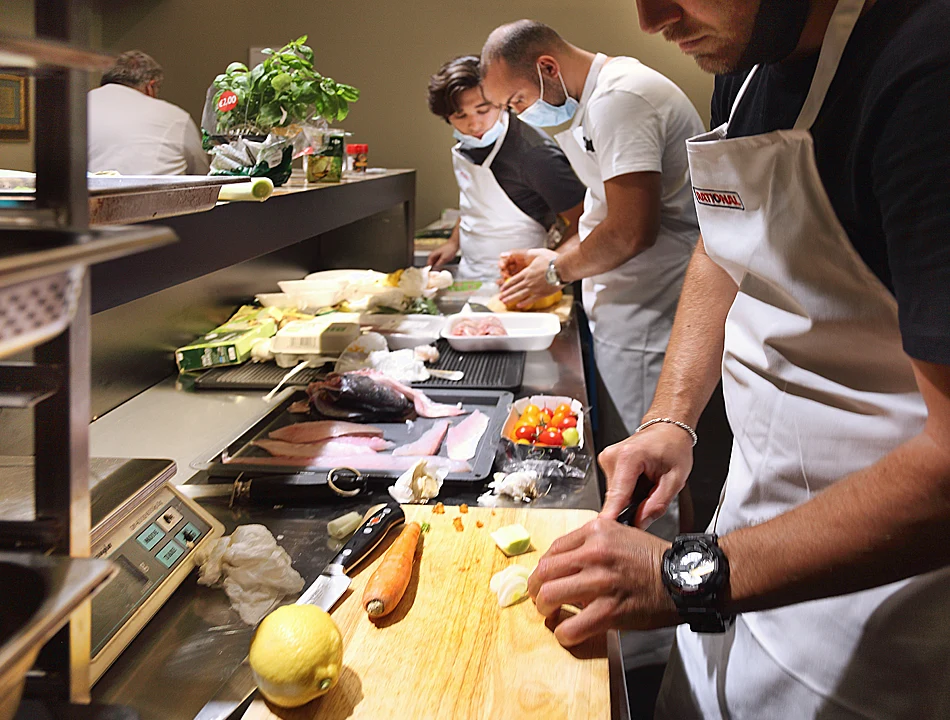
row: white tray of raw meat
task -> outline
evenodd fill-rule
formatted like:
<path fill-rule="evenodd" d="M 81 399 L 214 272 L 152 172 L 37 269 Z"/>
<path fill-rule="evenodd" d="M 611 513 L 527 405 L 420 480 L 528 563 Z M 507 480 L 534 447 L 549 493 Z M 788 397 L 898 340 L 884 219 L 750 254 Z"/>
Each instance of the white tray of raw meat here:
<path fill-rule="evenodd" d="M 555 315 L 547 313 L 513 313 L 466 313 L 449 316 L 442 330 L 442 335 L 455 350 L 462 352 L 505 351 L 535 351 L 547 349 L 560 330 L 560 321 Z"/>

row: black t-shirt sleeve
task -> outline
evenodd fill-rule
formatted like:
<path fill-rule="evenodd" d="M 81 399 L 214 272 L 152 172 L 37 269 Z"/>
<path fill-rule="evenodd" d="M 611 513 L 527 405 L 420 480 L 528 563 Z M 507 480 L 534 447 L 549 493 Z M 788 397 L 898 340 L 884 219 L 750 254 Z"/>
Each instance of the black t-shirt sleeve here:
<path fill-rule="evenodd" d="M 554 144 L 545 143 L 531 147 L 528 151 L 521 169 L 523 183 L 540 196 L 554 213 L 560 213 L 571 209 L 584 201 L 586 188 L 577 177 L 564 153 Z"/>
<path fill-rule="evenodd" d="M 902 85 L 903 93 L 887 104 L 889 113 L 873 152 L 870 181 L 880 209 L 894 289 L 899 308 L 899 319 L 905 351 L 913 357 L 925 361 L 950 365 L 950 104 L 947 100 L 947 89 L 950 85 L 950 63 L 921 73 L 912 83 Z"/>

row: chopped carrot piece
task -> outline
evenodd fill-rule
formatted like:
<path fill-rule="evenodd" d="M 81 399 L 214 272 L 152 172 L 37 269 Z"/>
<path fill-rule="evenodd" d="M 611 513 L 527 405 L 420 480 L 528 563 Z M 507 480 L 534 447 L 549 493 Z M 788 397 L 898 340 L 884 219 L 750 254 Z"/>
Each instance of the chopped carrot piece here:
<path fill-rule="evenodd" d="M 432 509 L 433 514 L 444 514 L 445 510 L 442 502 L 438 502 Z"/>
<path fill-rule="evenodd" d="M 457 532 L 461 532 L 465 529 L 463 525 L 460 517 L 456 517 L 453 521 L 453 525 Z"/>
<path fill-rule="evenodd" d="M 476 527 L 480 528 L 484 527 L 484 523 L 482 521 L 478 520 L 477 522 L 476 520 Z"/>
<path fill-rule="evenodd" d="M 461 504 L 459 510 L 461 514 L 467 514 L 469 509 L 467 505 L 467 504 L 462 503 L 464 504 Z"/>

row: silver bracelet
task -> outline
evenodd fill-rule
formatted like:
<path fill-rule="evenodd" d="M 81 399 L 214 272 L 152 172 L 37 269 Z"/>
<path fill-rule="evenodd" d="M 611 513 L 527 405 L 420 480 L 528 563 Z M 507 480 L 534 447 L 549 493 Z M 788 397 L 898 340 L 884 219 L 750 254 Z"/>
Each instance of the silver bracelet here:
<path fill-rule="evenodd" d="M 669 418 L 654 418 L 640 425 L 634 432 L 634 435 L 653 425 L 659 423 L 665 423 L 674 425 L 686 431 L 692 437 L 692 446 L 695 447 L 698 441 L 698 436 L 694 429 L 685 423 Z"/>

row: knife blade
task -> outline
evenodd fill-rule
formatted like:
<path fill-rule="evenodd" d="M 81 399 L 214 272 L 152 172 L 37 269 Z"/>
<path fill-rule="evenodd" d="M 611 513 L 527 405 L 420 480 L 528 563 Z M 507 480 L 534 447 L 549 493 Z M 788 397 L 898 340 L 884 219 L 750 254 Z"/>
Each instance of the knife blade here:
<path fill-rule="evenodd" d="M 398 505 L 386 504 L 374 510 L 318 577 L 299 597 L 295 604 L 314 604 L 329 612 L 350 586 L 351 579 L 347 573 L 353 569 L 376 548 L 392 528 L 406 521 L 404 512 Z M 195 717 L 195 720 L 227 720 L 257 689 L 247 656 L 242 662 Z"/>

